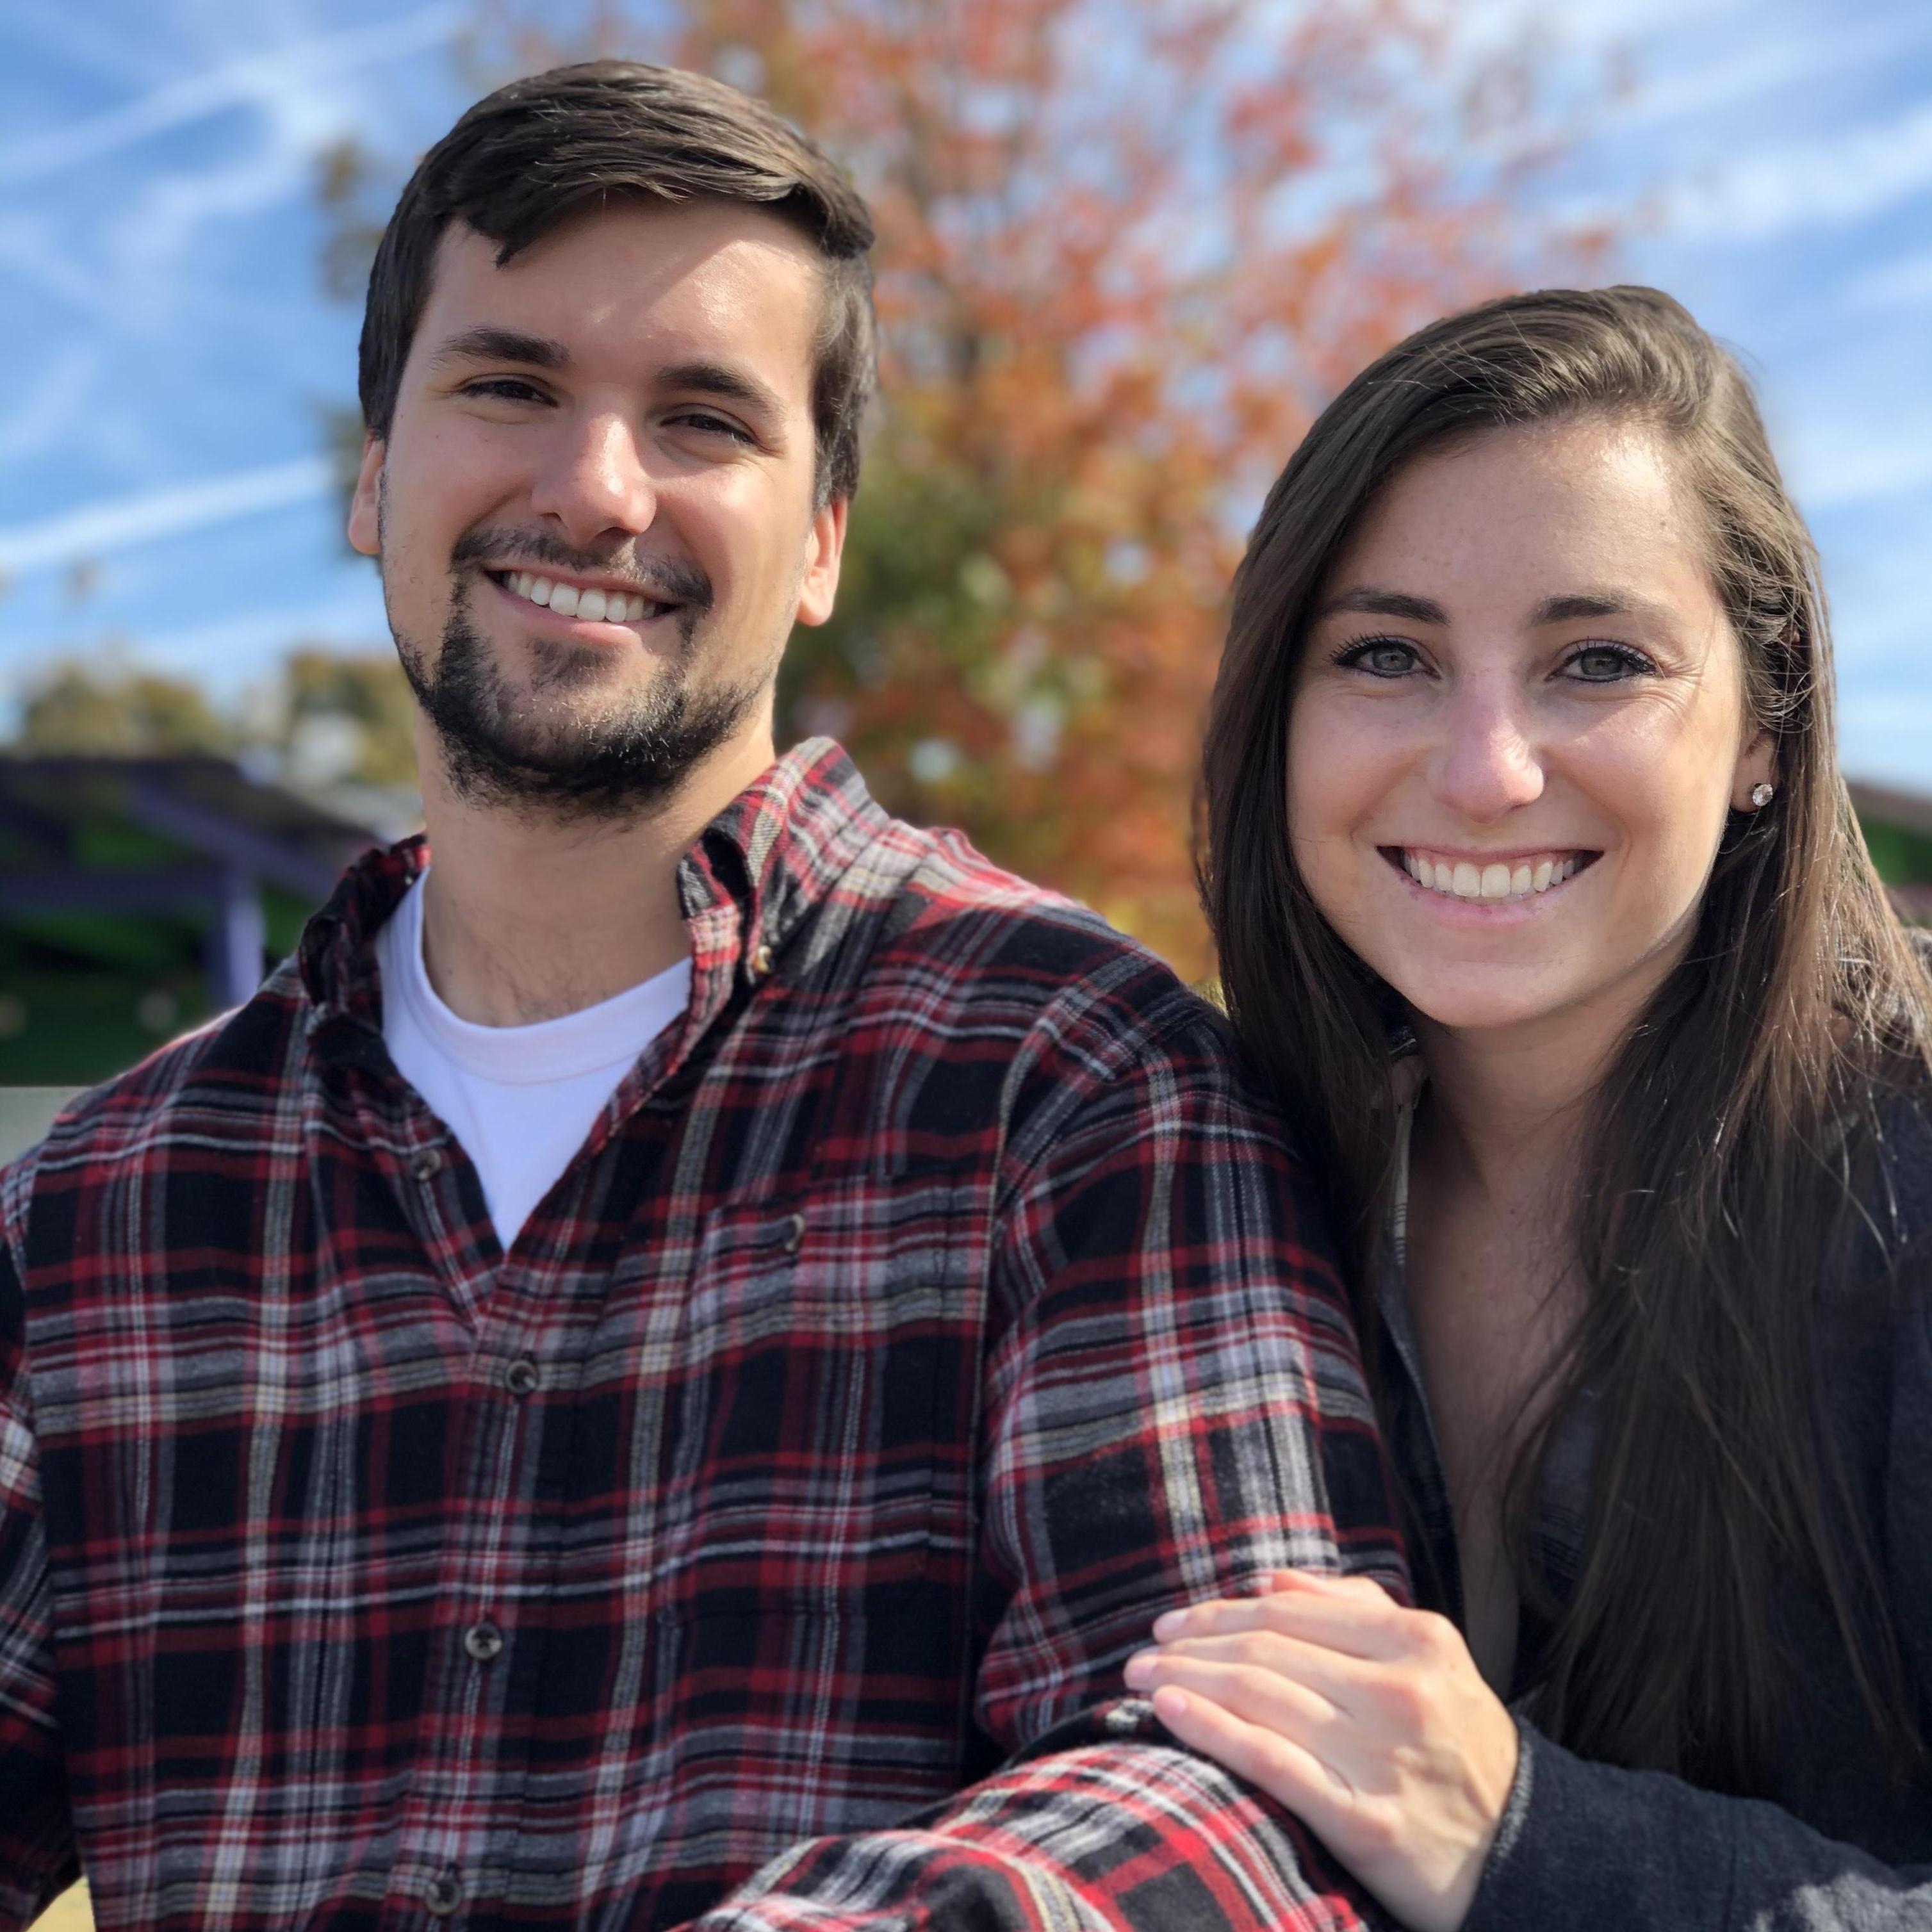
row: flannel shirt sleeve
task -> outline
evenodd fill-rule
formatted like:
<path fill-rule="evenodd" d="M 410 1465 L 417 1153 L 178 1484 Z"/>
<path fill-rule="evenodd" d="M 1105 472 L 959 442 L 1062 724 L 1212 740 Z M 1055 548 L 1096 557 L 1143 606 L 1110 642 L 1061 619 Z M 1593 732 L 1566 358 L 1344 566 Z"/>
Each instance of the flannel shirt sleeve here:
<path fill-rule="evenodd" d="M 1099 1080 L 1062 1067 L 1066 1105 L 1045 1109 L 1010 1156 L 1024 1163 L 1004 1208 L 994 1286 L 1001 1323 L 986 1368 L 976 1718 L 1004 1767 L 897 1829 L 807 1843 L 770 1864 L 700 1923 L 702 1932 L 969 1927 L 1106 1932 L 1293 1932 L 1388 1923 L 1298 1822 L 1216 1766 L 1177 1746 L 1120 1678 L 1158 1614 L 1286 1564 L 1364 1571 L 1407 1593 L 1393 1498 L 1339 1281 L 1322 1249 L 1310 1190 L 1276 1120 L 1244 1094 L 1204 1016 Z"/>
<path fill-rule="evenodd" d="M 0 1929 L 29 1924 L 44 1904 L 79 1876 L 60 1736 L 56 1719 L 47 1553 L 40 1509 L 39 1473 L 25 1354 L 24 1306 L 8 1207 L 23 1194 L 16 1171 L 0 1174 Z"/>

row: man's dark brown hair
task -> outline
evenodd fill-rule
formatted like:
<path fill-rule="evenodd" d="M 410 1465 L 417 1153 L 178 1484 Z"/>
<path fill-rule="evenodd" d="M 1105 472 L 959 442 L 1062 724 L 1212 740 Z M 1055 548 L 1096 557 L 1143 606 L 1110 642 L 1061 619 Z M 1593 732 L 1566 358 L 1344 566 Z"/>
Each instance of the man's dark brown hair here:
<path fill-rule="evenodd" d="M 360 346 L 358 389 L 365 424 L 374 437 L 388 435 L 406 358 L 429 292 L 438 247 L 452 219 L 496 243 L 499 267 L 570 218 L 617 200 L 655 197 L 672 202 L 708 197 L 759 205 L 811 238 L 824 261 L 824 308 L 815 350 L 812 400 L 819 502 L 850 499 L 859 481 L 860 424 L 876 382 L 875 331 L 868 253 L 874 234 L 866 202 L 821 150 L 763 103 L 711 77 L 609 58 L 558 68 L 508 83 L 472 106 L 424 157 L 401 194 L 372 266 Z"/>

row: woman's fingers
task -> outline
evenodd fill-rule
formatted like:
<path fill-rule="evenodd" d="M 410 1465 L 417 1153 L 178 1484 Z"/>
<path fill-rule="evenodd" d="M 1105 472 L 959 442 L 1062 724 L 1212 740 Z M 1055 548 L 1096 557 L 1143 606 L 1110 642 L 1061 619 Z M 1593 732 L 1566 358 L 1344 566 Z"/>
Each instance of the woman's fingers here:
<path fill-rule="evenodd" d="M 1286 1659 L 1244 1652 L 1226 1641 L 1142 1654 L 1130 1661 L 1124 1676 L 1130 1687 L 1152 1694 L 1163 1688 L 1176 1688 L 1210 1699 L 1236 1717 L 1317 1750 L 1322 1737 L 1346 1718 L 1346 1708 L 1322 1682 L 1319 1667 L 1306 1672 L 1283 1666 Z"/>
<path fill-rule="evenodd" d="M 1363 1575 L 1340 1575 L 1324 1571 L 1285 1569 L 1264 1574 L 1260 1580 L 1264 1590 L 1271 1592 L 1298 1591 L 1342 1598 L 1362 1605 L 1375 1612 L 1389 1606 L 1402 1607 L 1400 1601 L 1377 1580 Z"/>
<path fill-rule="evenodd" d="M 1260 1597 L 1211 1600 L 1164 1614 L 1152 1627 L 1156 1640 L 1163 1643 L 1202 1636 L 1229 1635 L 1246 1631 L 1271 1631 L 1361 1659 L 1388 1662 L 1414 1656 L 1440 1636 L 1433 1628 L 1444 1620 L 1405 1609 L 1364 1580 L 1351 1580 L 1338 1587 L 1325 1581 L 1312 1588 L 1298 1582 L 1280 1586 Z"/>
<path fill-rule="evenodd" d="M 1271 1633 L 1250 1631 L 1221 1637 L 1188 1638 L 1142 1653 L 1130 1660 L 1124 1675 L 1130 1688 L 1145 1690 L 1164 1682 L 1179 1683 L 1233 1703 L 1239 1714 L 1267 1722 L 1269 1690 L 1276 1684 L 1292 1685 L 1322 1700 L 1358 1731 L 1396 1738 L 1409 1736 L 1426 1718 L 1424 1692 L 1431 1678 L 1426 1668 L 1366 1660 Z M 1250 1691 L 1226 1693 L 1197 1674 L 1199 1666 L 1225 1667 L 1243 1675 L 1228 1682 L 1250 1684 Z"/>
<path fill-rule="evenodd" d="M 1345 1782 L 1301 1742 L 1271 1729 L 1252 1724 L 1208 1696 L 1190 1693 L 1177 1686 L 1165 1686 L 1152 1699 L 1156 1715 L 1178 1739 L 1244 1777 L 1314 1824 L 1310 1812 L 1347 1802 L 1351 1795 Z"/>

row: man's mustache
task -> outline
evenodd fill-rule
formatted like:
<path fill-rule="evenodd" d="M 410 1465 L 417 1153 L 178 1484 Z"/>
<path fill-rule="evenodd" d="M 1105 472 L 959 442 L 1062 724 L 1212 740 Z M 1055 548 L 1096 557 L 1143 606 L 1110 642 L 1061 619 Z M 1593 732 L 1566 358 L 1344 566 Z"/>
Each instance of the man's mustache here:
<path fill-rule="evenodd" d="M 605 555 L 578 550 L 543 532 L 470 531 L 459 538 L 452 550 L 454 566 L 496 571 L 547 567 L 553 571 L 617 580 L 655 602 L 708 610 L 714 598 L 710 576 L 694 563 L 674 559 Z"/>

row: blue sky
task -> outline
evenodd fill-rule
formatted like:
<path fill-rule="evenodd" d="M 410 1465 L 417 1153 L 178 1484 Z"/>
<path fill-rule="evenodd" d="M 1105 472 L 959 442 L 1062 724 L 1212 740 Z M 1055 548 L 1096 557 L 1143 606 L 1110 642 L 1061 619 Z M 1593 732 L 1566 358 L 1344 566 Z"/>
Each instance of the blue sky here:
<path fill-rule="evenodd" d="M 343 549 L 318 436 L 320 410 L 352 398 L 356 315 L 321 290 L 313 184 L 318 150 L 345 134 L 411 154 L 442 130 L 464 98 L 453 56 L 460 6 L 335 0 L 9 0 L 0 21 L 0 315 L 15 374 L 0 398 L 0 706 L 52 652 L 111 652 L 194 676 L 236 698 L 296 640 L 365 646 L 386 638 L 372 572 Z M 1534 25 L 1562 49 L 1628 56 L 1630 85 L 1586 136 L 1555 190 L 1581 211 L 1645 212 L 1616 269 L 1669 288 L 1746 355 L 1758 377 L 1784 464 L 1821 543 L 1837 625 L 1847 768 L 1932 792 L 1932 669 L 1920 586 L 1932 562 L 1932 9 L 1922 0 L 1466 0 L 1450 2 L 1472 40 Z"/>

